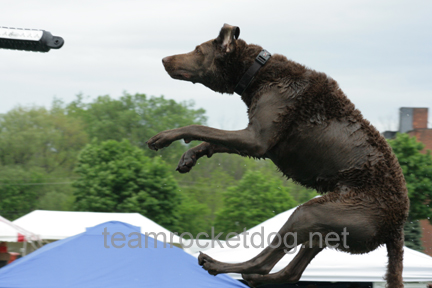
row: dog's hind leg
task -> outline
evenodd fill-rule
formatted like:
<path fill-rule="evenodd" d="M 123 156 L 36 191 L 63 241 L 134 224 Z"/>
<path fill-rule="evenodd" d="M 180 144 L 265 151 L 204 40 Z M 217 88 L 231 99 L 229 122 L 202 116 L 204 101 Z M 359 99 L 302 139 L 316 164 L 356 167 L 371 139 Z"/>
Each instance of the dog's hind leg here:
<path fill-rule="evenodd" d="M 299 281 L 301 276 L 308 265 L 315 256 L 324 249 L 318 246 L 309 247 L 309 243 L 304 243 L 301 248 L 301 249 L 291 262 L 283 269 L 276 273 L 264 275 L 256 274 L 242 274 L 243 279 L 248 282 L 249 286 L 255 287 L 263 283 L 294 283 Z"/>
<path fill-rule="evenodd" d="M 358 203 L 356 197 L 346 195 L 328 194 L 322 197 L 313 199 L 297 209 L 292 215 L 289 221 L 295 216 L 289 229 L 297 233 L 298 244 L 302 244 L 300 251 L 290 263 L 290 264 L 280 271 L 273 274 L 263 275 L 243 273 L 243 278 L 250 284 L 254 286 L 264 283 L 276 283 L 297 282 L 308 265 L 314 257 L 326 247 L 331 247 L 352 253 L 363 253 L 374 250 L 380 243 L 373 239 L 379 232 L 374 224 L 376 219 L 383 212 L 377 212 L 376 206 L 370 206 L 363 202 Z"/>
<path fill-rule="evenodd" d="M 391 288 L 400 288 L 404 287 L 402 278 L 403 262 L 403 253 L 404 237 L 403 230 L 401 230 L 396 237 L 386 242 L 386 245 L 388 253 L 388 263 L 386 277 L 387 283 L 386 287 Z"/>
<path fill-rule="evenodd" d="M 313 229 L 315 222 L 309 215 L 304 207 L 300 206 L 291 216 L 274 238 L 271 244 L 255 257 L 245 262 L 233 264 L 220 262 L 203 253 L 199 255 L 198 260 L 199 264 L 212 275 L 216 275 L 222 273 L 264 274 L 268 274 L 277 262 L 290 250 L 296 247 L 298 243 L 303 243 L 308 241 L 309 233 Z"/>
<path fill-rule="evenodd" d="M 297 208 L 277 234 L 271 245 L 251 260 L 237 264 L 232 264 L 219 262 L 204 254 L 200 254 L 198 260 L 200 265 L 211 274 L 230 273 L 255 274 L 268 274 L 285 253 L 300 244 L 313 241 L 314 246 L 324 247 L 331 246 L 344 251 L 354 253 L 365 253 L 375 249 L 381 243 L 374 239 L 380 233 L 375 226 L 376 219 L 380 219 L 382 213 L 374 206 L 365 205 L 357 198 L 350 195 L 327 194 L 319 198 L 315 198 Z M 302 253 L 313 255 L 315 250 L 304 250 Z M 327 239 L 331 233 L 336 234 L 337 239 Z M 285 281 L 278 273 L 277 281 Z M 286 274 L 291 280 L 294 274 Z M 328 244 L 323 240 L 333 242 Z M 306 267 L 308 262 L 302 262 Z"/>

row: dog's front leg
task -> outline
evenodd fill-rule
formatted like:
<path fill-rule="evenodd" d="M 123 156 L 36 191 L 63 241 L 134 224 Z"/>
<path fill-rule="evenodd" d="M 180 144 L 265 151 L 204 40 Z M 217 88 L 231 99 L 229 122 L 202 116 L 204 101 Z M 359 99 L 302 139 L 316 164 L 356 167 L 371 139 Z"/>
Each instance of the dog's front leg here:
<path fill-rule="evenodd" d="M 183 154 L 176 169 L 178 171 L 181 173 L 186 173 L 190 171 L 192 167 L 196 165 L 198 159 L 206 155 L 209 159 L 214 153 L 226 153 L 241 154 L 237 150 L 226 147 L 219 144 L 214 144 L 206 142 L 201 143 L 201 144 L 190 149 Z M 241 156 L 246 156 L 245 154 Z"/>
<path fill-rule="evenodd" d="M 164 131 L 156 135 L 149 140 L 147 142 L 148 147 L 153 150 L 157 150 L 168 146 L 173 142 L 177 140 L 183 139 L 188 143 L 193 140 L 205 141 L 209 143 L 222 145 L 231 150 L 238 151 L 239 154 L 252 156 L 255 157 L 263 157 L 263 156 L 267 150 L 267 143 L 261 140 L 259 133 L 257 133 L 252 125 L 249 125 L 245 130 L 231 131 L 227 131 L 208 127 L 199 125 L 193 125 Z"/>

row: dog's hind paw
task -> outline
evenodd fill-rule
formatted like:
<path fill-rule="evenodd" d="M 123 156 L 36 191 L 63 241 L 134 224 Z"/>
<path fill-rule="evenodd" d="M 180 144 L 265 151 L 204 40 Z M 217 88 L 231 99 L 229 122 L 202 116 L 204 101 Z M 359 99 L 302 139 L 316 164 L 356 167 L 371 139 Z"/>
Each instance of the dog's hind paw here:
<path fill-rule="evenodd" d="M 215 276 L 219 274 L 219 273 L 216 267 L 217 265 L 217 264 L 215 260 L 209 256 L 201 252 L 198 258 L 198 263 L 204 270 L 208 271 L 208 273 Z"/>

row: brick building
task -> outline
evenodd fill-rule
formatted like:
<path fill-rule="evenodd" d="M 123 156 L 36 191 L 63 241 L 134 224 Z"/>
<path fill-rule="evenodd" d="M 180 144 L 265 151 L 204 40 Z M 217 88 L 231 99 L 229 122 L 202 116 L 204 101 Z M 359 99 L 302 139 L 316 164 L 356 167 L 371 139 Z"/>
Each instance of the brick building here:
<path fill-rule="evenodd" d="M 432 150 L 432 129 L 428 129 L 428 108 L 421 108 L 402 107 L 400 110 L 399 131 L 386 131 L 382 134 L 387 138 L 393 138 L 397 132 L 402 133 L 406 133 L 411 136 L 415 136 L 418 141 L 423 143 L 426 147 L 420 152 L 426 153 L 426 150 Z M 432 257 L 432 226 L 428 220 L 420 220 L 420 224 L 422 228 L 422 244 L 425 250 L 424 252 Z"/>

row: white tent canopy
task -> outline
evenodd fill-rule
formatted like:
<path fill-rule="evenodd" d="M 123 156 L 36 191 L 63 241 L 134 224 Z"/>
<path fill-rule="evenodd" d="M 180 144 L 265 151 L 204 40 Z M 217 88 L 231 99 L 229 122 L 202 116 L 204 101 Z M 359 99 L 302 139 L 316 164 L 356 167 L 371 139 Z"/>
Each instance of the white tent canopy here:
<path fill-rule="evenodd" d="M 13 223 L 5 218 L 1 216 L 0 217 L 0 242 L 15 242 L 34 241 L 38 241 L 39 237 L 35 234 Z"/>
<path fill-rule="evenodd" d="M 359 255 L 353 255 L 331 249 L 325 249 L 314 258 L 304 272 L 300 281 L 320 281 L 343 282 L 384 282 L 383 278 L 386 272 L 387 260 L 387 249 L 383 246 L 367 254 Z M 219 261 L 230 263 L 237 263 L 249 260 L 261 252 L 273 238 L 270 234 L 278 231 L 288 219 L 295 209 L 294 208 L 278 215 L 248 230 L 237 238 L 237 241 L 232 241 L 234 237 L 227 243 L 222 242 L 223 248 L 215 243 L 215 247 L 205 251 L 205 253 Z M 404 248 L 404 267 L 403 276 L 404 282 L 423 282 L 432 281 L 432 257 L 405 247 Z M 288 265 L 298 251 L 299 246 L 294 253 L 285 255 L 276 265 L 271 272 L 272 273 L 279 271 Z M 230 274 L 236 279 L 241 279 L 241 274 Z M 228 244 L 232 247 L 239 246 L 236 248 L 230 248 L 226 245 Z"/>
<path fill-rule="evenodd" d="M 36 210 L 17 219 L 13 223 L 38 234 L 42 240 L 60 240 L 86 231 L 86 228 L 95 226 L 99 224 L 111 221 L 118 221 L 123 222 L 140 227 L 143 234 L 148 233 L 156 233 L 157 237 L 153 234 L 149 234 L 149 236 L 158 240 L 165 242 L 177 243 L 181 243 L 181 238 L 173 234 L 168 230 L 149 219 L 138 213 L 116 213 L 94 212 L 82 212 L 56 211 Z M 117 231 L 109 231 L 111 234 Z"/>

